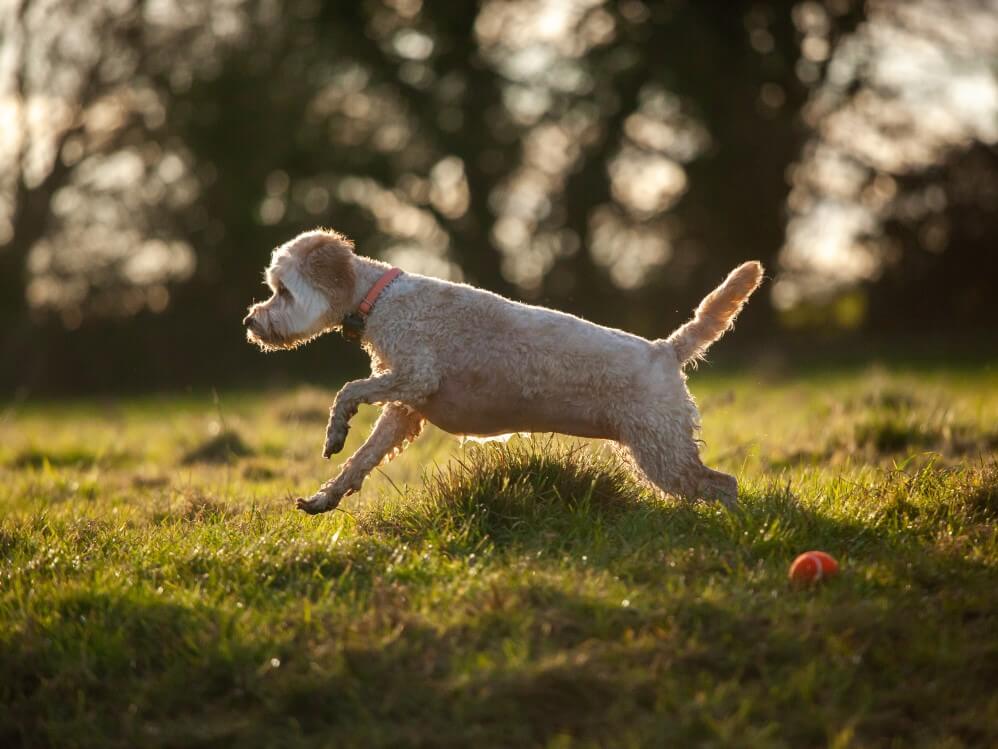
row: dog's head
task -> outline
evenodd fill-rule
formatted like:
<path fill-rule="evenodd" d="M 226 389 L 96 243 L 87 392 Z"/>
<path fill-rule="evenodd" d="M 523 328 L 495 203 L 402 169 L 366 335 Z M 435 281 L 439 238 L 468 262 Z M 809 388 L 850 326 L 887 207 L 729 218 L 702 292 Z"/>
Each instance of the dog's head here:
<path fill-rule="evenodd" d="M 243 321 L 247 332 L 247 339 L 266 351 L 296 347 L 340 324 L 353 307 L 356 283 L 352 242 L 338 233 L 328 230 L 317 230 L 304 233 L 274 250 L 270 263 L 265 272 L 265 282 L 272 294 L 264 301 L 252 305 Z"/>

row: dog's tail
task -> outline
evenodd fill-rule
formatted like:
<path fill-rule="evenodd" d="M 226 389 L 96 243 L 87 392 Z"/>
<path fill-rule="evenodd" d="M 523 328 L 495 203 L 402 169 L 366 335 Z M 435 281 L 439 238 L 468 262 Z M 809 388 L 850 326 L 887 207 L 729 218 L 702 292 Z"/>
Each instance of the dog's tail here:
<path fill-rule="evenodd" d="M 735 318 L 750 296 L 761 283 L 763 276 L 763 265 L 757 261 L 750 261 L 739 266 L 730 273 L 721 285 L 704 298 L 696 310 L 693 319 L 675 331 L 667 340 L 672 346 L 681 365 L 702 358 L 708 347 L 722 336 L 732 325 Z"/>

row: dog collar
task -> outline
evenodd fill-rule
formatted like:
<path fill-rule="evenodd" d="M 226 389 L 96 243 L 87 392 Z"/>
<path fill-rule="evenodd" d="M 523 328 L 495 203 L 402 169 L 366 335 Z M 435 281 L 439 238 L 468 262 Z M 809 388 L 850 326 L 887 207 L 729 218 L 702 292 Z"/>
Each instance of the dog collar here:
<path fill-rule="evenodd" d="M 345 339 L 352 342 L 359 342 L 363 335 L 367 318 L 381 294 L 396 278 L 402 274 L 402 270 L 398 268 L 391 268 L 379 278 L 367 293 L 356 310 L 348 314 L 344 319 L 342 325 L 342 334 Z"/>

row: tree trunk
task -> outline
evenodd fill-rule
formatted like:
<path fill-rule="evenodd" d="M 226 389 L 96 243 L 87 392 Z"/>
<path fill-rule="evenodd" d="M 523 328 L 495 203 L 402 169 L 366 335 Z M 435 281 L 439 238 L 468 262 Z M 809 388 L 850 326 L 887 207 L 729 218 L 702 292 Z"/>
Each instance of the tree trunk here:
<path fill-rule="evenodd" d="M 21 183 L 18 187 L 13 225 L 13 239 L 0 253 L 0 361 L 0 385 L 6 388 L 30 383 L 41 359 L 42 352 L 39 347 L 31 345 L 32 326 L 26 294 L 28 278 L 27 261 L 30 250 L 47 232 L 52 192 L 48 190 L 29 190 Z"/>

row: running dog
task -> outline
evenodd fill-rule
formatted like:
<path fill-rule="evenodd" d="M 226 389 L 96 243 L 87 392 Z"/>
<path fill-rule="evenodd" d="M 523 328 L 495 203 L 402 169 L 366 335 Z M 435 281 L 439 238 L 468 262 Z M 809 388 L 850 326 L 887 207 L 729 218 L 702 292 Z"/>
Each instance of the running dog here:
<path fill-rule="evenodd" d="M 491 436 L 515 432 L 552 432 L 614 441 L 636 473 L 659 491 L 689 500 L 701 498 L 735 506 L 738 487 L 735 477 L 705 467 L 698 454 L 699 413 L 686 385 L 684 367 L 702 358 L 707 348 L 724 334 L 764 276 L 762 265 L 754 261 L 738 266 L 698 307 L 692 319 L 665 339 L 650 340 L 551 309 L 519 303 L 478 288 L 401 271 L 375 260 L 357 255 L 349 238 L 328 229 L 305 232 L 275 250 L 265 274 L 271 297 L 251 307 L 244 320 L 248 339 L 266 351 L 293 348 L 334 329 L 362 345 L 372 360 L 372 376 L 344 384 L 331 409 L 323 455 L 327 458 L 343 449 L 350 421 L 362 403 L 384 406 L 369 438 L 313 496 L 296 500 L 299 508 L 313 514 L 335 509 L 343 497 L 359 490 L 368 473 L 419 435 L 426 420 L 456 435 Z"/>

